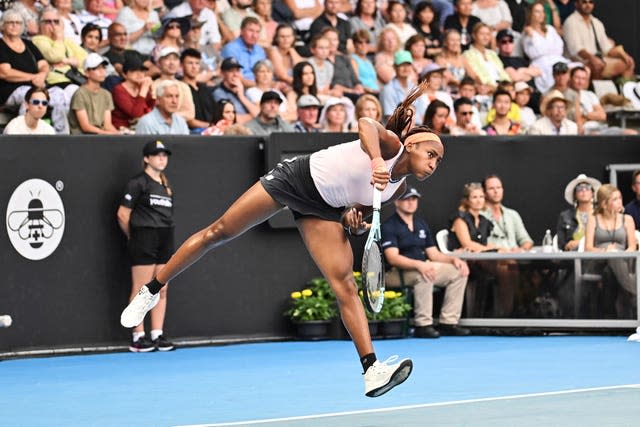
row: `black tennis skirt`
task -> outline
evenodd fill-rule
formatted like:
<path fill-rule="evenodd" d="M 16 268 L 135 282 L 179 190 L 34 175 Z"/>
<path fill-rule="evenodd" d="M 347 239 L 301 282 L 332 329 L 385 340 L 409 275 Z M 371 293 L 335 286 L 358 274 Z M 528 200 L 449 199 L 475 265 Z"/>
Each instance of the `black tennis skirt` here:
<path fill-rule="evenodd" d="M 284 160 L 269 172 L 260 178 L 260 182 L 268 193 L 278 202 L 288 207 L 292 212 L 296 220 L 306 216 L 312 216 L 331 221 L 340 222 L 345 208 L 334 208 L 326 203 L 318 191 L 311 176 L 310 169 L 310 156 L 306 155 Z"/>

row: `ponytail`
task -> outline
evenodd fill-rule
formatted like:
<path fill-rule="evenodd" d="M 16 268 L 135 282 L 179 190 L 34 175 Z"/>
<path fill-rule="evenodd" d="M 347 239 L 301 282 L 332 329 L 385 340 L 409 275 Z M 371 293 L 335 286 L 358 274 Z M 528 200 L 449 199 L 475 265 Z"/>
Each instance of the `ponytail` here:
<path fill-rule="evenodd" d="M 412 129 L 408 129 L 411 124 L 414 114 L 414 109 L 413 104 L 423 93 L 427 88 L 429 83 L 425 80 L 414 88 L 393 112 L 387 122 L 386 129 L 392 131 L 399 137 L 401 142 L 404 142 L 404 139 L 410 135 L 419 132 L 433 132 L 428 126 L 417 126 Z"/>

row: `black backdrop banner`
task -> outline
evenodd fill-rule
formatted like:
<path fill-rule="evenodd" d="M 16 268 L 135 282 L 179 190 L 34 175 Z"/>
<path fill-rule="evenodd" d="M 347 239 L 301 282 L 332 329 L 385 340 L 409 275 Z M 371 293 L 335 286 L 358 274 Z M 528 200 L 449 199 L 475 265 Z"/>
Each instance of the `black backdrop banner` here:
<path fill-rule="evenodd" d="M 0 235 L 0 314 L 12 314 L 14 326 L 0 330 L 0 352 L 47 348 L 126 344 L 130 332 L 119 325 L 119 315 L 130 293 L 130 271 L 125 254 L 125 242 L 115 215 L 125 182 L 141 169 L 142 147 L 149 137 L 4 137 L 0 138 L 0 208 L 6 219 Z M 165 328 L 168 337 L 263 337 L 288 336 L 289 327 L 283 315 L 291 291 L 300 289 L 309 279 L 319 274 L 295 229 L 271 227 L 264 223 L 224 247 L 209 253 L 169 285 L 169 303 Z M 431 225 L 434 232 L 446 226 L 459 201 L 463 185 L 495 172 L 504 178 L 505 205 L 519 210 L 533 239 L 539 244 L 546 228 L 554 228 L 558 212 L 567 207 L 562 195 L 566 184 L 581 172 L 607 182 L 607 164 L 640 163 L 640 137 L 578 137 L 574 138 L 506 137 L 502 138 L 445 138 L 445 159 L 433 177 L 423 182 L 410 181 L 423 195 L 419 212 Z M 167 137 L 162 139 L 173 151 L 167 172 L 175 193 L 176 239 L 180 242 L 215 219 L 270 167 L 262 149 L 263 141 L 257 138 L 224 137 Z M 40 260 L 27 259 L 17 251 L 10 239 L 23 239 L 16 230 L 23 220 L 37 221 L 44 215 L 54 227 L 58 209 L 47 194 L 56 192 L 63 205 L 64 226 L 56 229 L 22 228 L 61 238 L 52 254 Z M 279 149 L 302 151 L 344 140 L 344 134 L 292 135 L 280 134 L 265 143 L 270 156 L 278 156 Z M 33 179 L 46 181 L 48 190 L 33 185 L 17 205 L 11 195 L 23 182 Z M 360 259 L 363 240 L 353 238 L 355 260 Z M 385 207 L 384 217 L 393 212 L 393 206 Z M 629 189 L 623 188 L 627 202 Z"/>

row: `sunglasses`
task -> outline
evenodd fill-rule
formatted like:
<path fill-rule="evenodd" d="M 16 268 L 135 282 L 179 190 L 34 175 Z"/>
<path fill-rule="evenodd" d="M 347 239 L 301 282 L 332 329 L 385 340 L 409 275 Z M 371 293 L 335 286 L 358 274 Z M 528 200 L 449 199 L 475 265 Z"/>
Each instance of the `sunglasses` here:
<path fill-rule="evenodd" d="M 22 25 L 23 23 L 23 21 L 5 21 L 5 25 Z"/>
<path fill-rule="evenodd" d="M 180 25 L 178 24 L 170 24 L 166 27 L 169 29 L 180 29 Z"/>
<path fill-rule="evenodd" d="M 51 24 L 58 25 L 60 24 L 60 20 L 58 19 L 43 19 L 45 20 L 40 21 L 45 24 Z"/>
<path fill-rule="evenodd" d="M 45 100 L 33 99 L 29 101 L 30 104 L 36 106 L 42 105 L 42 106 L 46 107 L 49 105 L 49 101 Z"/>
<path fill-rule="evenodd" d="M 462 115 L 464 116 L 471 115 L 473 115 L 473 111 L 462 111 L 458 113 Z"/>
<path fill-rule="evenodd" d="M 592 191 L 592 188 L 590 184 L 584 183 L 580 183 L 582 184 L 578 184 L 575 188 L 575 191 Z"/>
<path fill-rule="evenodd" d="M 593 4 L 596 2 L 593 0 L 581 0 L 581 3 L 584 4 Z"/>

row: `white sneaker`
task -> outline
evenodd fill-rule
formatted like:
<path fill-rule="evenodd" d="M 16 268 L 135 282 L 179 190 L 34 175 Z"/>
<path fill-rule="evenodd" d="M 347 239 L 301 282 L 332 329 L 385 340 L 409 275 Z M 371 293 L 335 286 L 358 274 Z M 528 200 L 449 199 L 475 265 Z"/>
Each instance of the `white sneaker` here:
<path fill-rule="evenodd" d="M 397 363 L 392 363 L 398 359 L 398 356 L 392 356 L 383 362 L 377 361 L 368 369 L 364 375 L 365 387 L 365 395 L 369 397 L 377 397 L 387 392 L 396 386 L 404 382 L 411 373 L 413 365 L 411 359 L 404 359 Z"/>
<path fill-rule="evenodd" d="M 121 315 L 121 319 L 120 320 L 123 327 L 132 328 L 138 326 L 143 320 L 146 313 L 156 306 L 160 298 L 160 293 L 152 295 L 145 284 L 134 298 L 124 310 Z"/>

